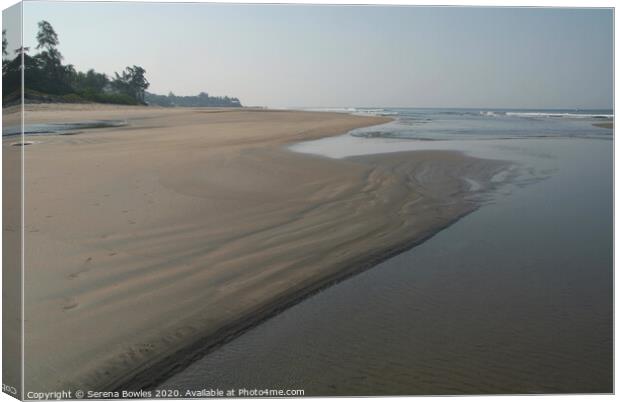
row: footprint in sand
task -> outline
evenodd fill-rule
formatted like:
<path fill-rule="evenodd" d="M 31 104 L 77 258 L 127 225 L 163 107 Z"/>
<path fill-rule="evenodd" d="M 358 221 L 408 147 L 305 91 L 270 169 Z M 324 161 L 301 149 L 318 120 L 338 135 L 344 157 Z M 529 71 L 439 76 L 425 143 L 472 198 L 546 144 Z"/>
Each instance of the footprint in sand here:
<path fill-rule="evenodd" d="M 155 347 L 155 345 L 150 343 L 144 343 L 138 349 L 139 352 L 144 353 L 148 353 L 152 351 Z"/>
<path fill-rule="evenodd" d="M 89 270 L 87 267 L 90 262 L 91 262 L 93 258 L 92 257 L 88 257 L 84 262 L 84 268 L 81 270 L 80 271 L 69 274 L 68 277 L 70 279 L 74 279 L 78 277 L 83 273 L 88 272 Z"/>
<path fill-rule="evenodd" d="M 79 304 L 75 299 L 69 298 L 68 300 L 67 298 L 63 304 L 62 309 L 66 311 L 66 310 L 70 310 L 75 308 L 79 306 Z"/>

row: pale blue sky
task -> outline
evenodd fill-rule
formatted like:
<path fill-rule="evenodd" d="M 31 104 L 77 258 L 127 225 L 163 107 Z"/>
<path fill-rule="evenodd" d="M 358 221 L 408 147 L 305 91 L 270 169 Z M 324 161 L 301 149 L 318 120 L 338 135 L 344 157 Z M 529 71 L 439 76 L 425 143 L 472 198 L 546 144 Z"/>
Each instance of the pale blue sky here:
<path fill-rule="evenodd" d="M 591 108 L 612 108 L 613 46 L 613 14 L 611 9 L 579 9 L 350 6 L 123 3 L 83 3 L 26 1 L 24 5 L 24 41 L 34 49 L 37 20 L 47 19 L 59 34 L 61 52 L 79 71 L 91 68 L 110 74 L 132 64 L 144 66 L 151 84 L 150 91 L 161 93 L 194 94 L 202 90 L 214 95 L 238 96 L 245 105 L 285 106 L 401 106 L 424 107 Z"/>

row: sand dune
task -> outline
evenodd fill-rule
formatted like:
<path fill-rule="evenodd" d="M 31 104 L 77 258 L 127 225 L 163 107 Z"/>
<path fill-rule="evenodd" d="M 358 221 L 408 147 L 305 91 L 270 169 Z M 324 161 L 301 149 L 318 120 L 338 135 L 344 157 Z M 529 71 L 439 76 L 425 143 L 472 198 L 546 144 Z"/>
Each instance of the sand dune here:
<path fill-rule="evenodd" d="M 38 136 L 35 144 L 26 147 L 25 366 L 27 390 L 50 391 L 72 386 L 80 389 L 107 390 L 151 385 L 208 349 L 319 288 L 365 268 L 424 239 L 474 209 L 471 180 L 479 184 L 478 192 L 487 190 L 492 176 L 505 167 L 501 162 L 481 160 L 450 152 L 413 152 L 334 160 L 289 152 L 283 145 L 298 141 L 343 133 L 354 128 L 386 122 L 386 118 L 289 111 L 173 109 L 79 105 L 29 105 L 25 124 L 121 118 L 129 123 L 127 127 L 96 129 L 69 136 Z M 5 152 L 20 152 L 4 140 Z"/>

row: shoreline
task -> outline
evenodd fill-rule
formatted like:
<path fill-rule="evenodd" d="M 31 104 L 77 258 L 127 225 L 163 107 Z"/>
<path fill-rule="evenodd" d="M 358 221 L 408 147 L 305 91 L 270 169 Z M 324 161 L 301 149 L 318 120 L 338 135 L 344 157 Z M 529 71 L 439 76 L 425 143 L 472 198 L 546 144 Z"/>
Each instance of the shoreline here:
<path fill-rule="evenodd" d="M 318 282 L 308 283 L 306 287 L 295 291 L 290 296 L 277 300 L 245 316 L 222 328 L 215 334 L 202 338 L 195 339 L 195 343 L 186 346 L 174 354 L 169 356 L 137 373 L 132 379 L 113 382 L 110 386 L 113 392 L 148 390 L 153 390 L 165 381 L 215 350 L 290 308 L 312 297 L 318 293 L 328 288 L 374 267 L 402 253 L 410 250 L 420 245 L 475 211 L 482 206 L 478 202 L 470 209 L 455 217 L 450 221 L 430 231 L 419 238 L 396 245 L 380 254 L 372 257 L 363 262 L 353 263 L 346 268 L 336 272 L 330 277 L 324 278 Z M 404 154 L 421 153 L 429 151 L 405 151 Z M 364 159 L 368 156 L 356 156 L 348 159 Z M 450 153 L 461 154 L 461 151 L 438 151 Z M 314 155 L 314 158 L 324 158 L 329 160 L 330 158 Z M 491 191 L 490 185 L 483 192 Z M 286 152 L 297 153 L 288 148 Z"/>
<path fill-rule="evenodd" d="M 210 114 L 208 110 L 131 110 L 120 108 L 62 111 L 62 107 L 26 112 L 27 122 L 73 121 L 124 116 L 130 126 L 96 129 L 74 136 L 44 136 L 39 144 L 27 148 L 27 203 L 26 243 L 31 245 L 26 263 L 45 285 L 26 282 L 26 347 L 48 363 L 44 368 L 32 366 L 26 357 L 27 389 L 65 385 L 99 391 L 153 387 L 209 351 L 324 288 L 371 267 L 422 242 L 476 209 L 465 176 L 475 178 L 489 190 L 491 177 L 506 166 L 502 162 L 477 159 L 456 152 L 432 151 L 348 158 L 340 161 L 300 154 L 282 148 L 286 144 L 340 134 L 354 128 L 378 124 L 391 119 L 310 112 L 244 110 Z M 58 351 L 51 352 L 46 343 L 54 339 Z M 76 335 L 73 344 L 64 339 L 69 332 Z M 69 197 L 49 198 L 60 191 Z"/>
<path fill-rule="evenodd" d="M 402 253 L 412 249 L 420 245 L 476 210 L 479 206 L 441 226 L 435 231 L 411 243 L 406 243 L 389 250 L 373 259 L 369 259 L 365 264 L 351 265 L 349 269 L 335 273 L 333 277 L 312 284 L 286 299 L 274 301 L 272 305 L 260 309 L 246 317 L 242 317 L 228 327 L 223 328 L 216 335 L 201 339 L 197 339 L 194 345 L 189 346 L 140 372 L 128 381 L 117 381 L 112 386 L 113 392 L 148 390 L 154 390 L 161 384 L 193 363 L 228 343 L 286 310 L 314 296 L 324 290 L 372 268 Z"/>

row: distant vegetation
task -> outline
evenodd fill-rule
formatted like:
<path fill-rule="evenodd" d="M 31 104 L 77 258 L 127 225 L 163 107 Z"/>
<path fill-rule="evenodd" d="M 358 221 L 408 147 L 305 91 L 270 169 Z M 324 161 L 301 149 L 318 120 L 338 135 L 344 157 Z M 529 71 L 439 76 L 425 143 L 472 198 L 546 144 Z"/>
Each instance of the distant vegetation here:
<path fill-rule="evenodd" d="M 112 78 L 91 69 L 85 73 L 76 71 L 72 64 L 63 64 L 63 57 L 58 48 L 59 40 L 57 34 L 49 22 L 41 20 L 38 24 L 39 29 L 36 37 L 38 54 L 31 56 L 29 47 L 21 47 L 14 50 L 14 59 L 5 59 L 9 54 L 7 47 L 6 32 L 3 30 L 3 100 L 5 104 L 19 102 L 21 95 L 21 60 L 23 55 L 24 73 L 24 95 L 26 99 L 47 102 L 79 102 L 90 101 L 106 103 L 127 104 L 144 104 L 144 94 L 149 85 L 145 76 L 146 70 L 139 66 L 126 67 L 126 69 Z"/>
<path fill-rule="evenodd" d="M 2 45 L 2 71 L 3 89 L 2 93 L 4 106 L 19 103 L 21 99 L 21 68 L 23 55 L 24 75 L 24 98 L 29 101 L 48 102 L 92 102 L 135 105 L 154 104 L 164 106 L 240 106 L 239 99 L 224 97 L 209 97 L 205 92 L 197 96 L 178 97 L 171 94 L 167 96 L 150 94 L 145 91 L 150 85 L 146 77 L 146 70 L 140 66 L 128 66 L 120 73 L 115 73 L 113 78 L 90 69 L 86 72 L 77 72 L 72 64 L 63 64 L 63 57 L 58 49 L 59 41 L 57 34 L 49 22 L 40 20 L 38 26 L 36 54 L 30 55 L 30 47 L 14 48 L 12 60 L 7 47 L 6 30 L 3 30 Z"/>
<path fill-rule="evenodd" d="M 159 95 L 146 92 L 145 97 L 146 102 L 149 104 L 167 107 L 177 106 L 184 107 L 241 107 L 241 104 L 238 98 L 231 98 L 227 96 L 221 97 L 216 97 L 210 96 L 206 93 L 202 92 L 196 96 L 176 96 L 171 92 L 167 95 Z"/>

